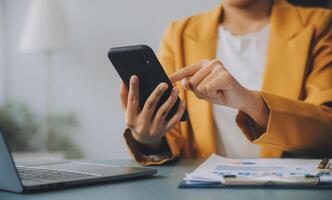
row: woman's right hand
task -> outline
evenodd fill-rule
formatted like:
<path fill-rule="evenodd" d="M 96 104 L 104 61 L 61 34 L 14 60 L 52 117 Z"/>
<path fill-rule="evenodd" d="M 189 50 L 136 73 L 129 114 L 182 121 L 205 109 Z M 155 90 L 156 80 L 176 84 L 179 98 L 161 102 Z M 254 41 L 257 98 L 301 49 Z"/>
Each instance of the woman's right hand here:
<path fill-rule="evenodd" d="M 154 90 L 150 95 L 146 101 L 141 111 L 139 108 L 139 81 L 138 77 L 134 75 L 130 80 L 129 93 L 127 90 L 123 82 L 121 84 L 120 94 L 122 107 L 125 113 L 125 118 L 126 124 L 131 130 L 133 136 L 135 140 L 141 144 L 146 146 L 151 149 L 159 149 L 162 139 L 165 135 L 168 132 L 179 122 L 185 110 L 185 105 L 182 100 L 179 105 L 178 109 L 176 113 L 172 118 L 167 121 L 166 117 L 168 113 L 176 101 L 179 93 L 179 88 L 173 88 L 170 96 L 162 105 L 156 113 L 154 117 L 153 116 L 156 106 L 159 100 L 168 87 L 167 83 L 160 83 Z"/>

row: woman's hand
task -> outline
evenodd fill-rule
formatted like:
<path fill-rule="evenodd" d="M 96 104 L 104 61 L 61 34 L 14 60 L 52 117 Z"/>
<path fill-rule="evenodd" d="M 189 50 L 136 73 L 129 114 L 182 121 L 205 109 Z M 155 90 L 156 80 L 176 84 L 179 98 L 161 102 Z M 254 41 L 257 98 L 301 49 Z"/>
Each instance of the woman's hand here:
<path fill-rule="evenodd" d="M 150 95 L 145 103 L 144 107 L 140 111 L 138 106 L 139 104 L 139 80 L 137 76 L 132 76 L 130 80 L 129 93 L 123 83 L 121 84 L 120 95 L 121 99 L 122 107 L 125 112 L 126 125 L 131 129 L 133 136 L 137 142 L 147 146 L 150 150 L 151 149 L 157 150 L 160 146 L 161 141 L 165 134 L 173 128 L 180 120 L 185 110 L 185 106 L 183 100 L 179 105 L 178 110 L 174 116 L 166 122 L 166 117 L 168 113 L 172 107 L 175 103 L 177 99 L 179 92 L 178 88 L 173 88 L 172 92 L 168 99 L 163 104 L 156 113 L 154 117 L 153 116 L 157 104 L 162 95 L 166 90 L 168 86 L 165 82 L 158 85 Z"/>
<path fill-rule="evenodd" d="M 181 80 L 183 86 L 187 89 L 192 91 L 198 98 L 206 100 L 212 103 L 230 107 L 241 110 L 251 116 L 259 126 L 266 127 L 269 113 L 268 109 L 262 97 L 257 92 L 249 90 L 242 86 L 227 70 L 219 60 L 212 60 L 210 61 L 205 61 L 185 67 L 176 72 L 170 76 L 171 82 L 179 81 Z"/>

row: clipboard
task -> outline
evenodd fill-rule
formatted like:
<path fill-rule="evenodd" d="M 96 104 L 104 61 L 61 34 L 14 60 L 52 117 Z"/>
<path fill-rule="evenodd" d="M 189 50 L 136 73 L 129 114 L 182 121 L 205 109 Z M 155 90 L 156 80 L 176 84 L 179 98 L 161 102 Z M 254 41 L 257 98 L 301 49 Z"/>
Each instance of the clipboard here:
<path fill-rule="evenodd" d="M 307 176 L 309 177 L 294 177 L 290 178 L 276 177 L 271 177 L 249 178 L 242 178 L 230 176 L 228 177 L 224 177 L 225 183 L 217 182 L 213 182 L 205 183 L 199 182 L 187 184 L 189 182 L 182 180 L 179 185 L 179 188 L 272 188 L 279 189 L 277 188 L 300 189 L 332 189 L 332 182 L 325 183 L 321 182 L 319 177 L 315 176 L 313 177 Z"/>
<path fill-rule="evenodd" d="M 178 188 L 183 189 L 205 188 L 217 188 L 221 189 L 226 188 L 262 188 L 281 189 L 332 189 L 332 184 L 328 183 L 327 185 L 326 183 L 320 184 L 322 183 L 314 184 L 303 184 L 301 183 L 295 184 L 253 184 L 247 185 L 245 184 L 227 185 L 220 182 L 219 183 L 207 184 L 187 184 L 186 181 L 181 181 L 178 187 Z"/>
<path fill-rule="evenodd" d="M 329 164 L 329 159 L 322 159 L 318 165 L 317 165 L 316 169 L 320 171 L 316 176 L 308 175 L 301 177 L 285 177 L 269 175 L 268 176 L 252 177 L 238 177 L 235 175 L 223 175 L 223 181 L 216 181 L 182 180 L 179 185 L 179 188 L 293 188 L 300 189 L 298 188 L 309 189 L 307 188 L 316 189 L 332 189 L 332 181 L 323 182 L 321 178 L 325 174 L 332 173 Z"/>

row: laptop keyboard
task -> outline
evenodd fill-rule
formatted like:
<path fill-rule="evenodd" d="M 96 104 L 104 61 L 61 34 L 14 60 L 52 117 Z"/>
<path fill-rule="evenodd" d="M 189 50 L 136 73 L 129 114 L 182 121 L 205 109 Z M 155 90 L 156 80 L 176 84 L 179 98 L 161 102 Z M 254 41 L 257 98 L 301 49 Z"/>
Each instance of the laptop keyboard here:
<path fill-rule="evenodd" d="M 27 180 L 28 181 L 41 181 L 50 180 L 54 181 L 59 180 L 68 180 L 86 178 L 92 177 L 96 177 L 97 175 L 81 173 L 77 172 L 72 172 L 55 170 L 41 169 L 30 168 L 22 167 L 17 167 L 18 172 L 20 177 L 23 181 Z"/>

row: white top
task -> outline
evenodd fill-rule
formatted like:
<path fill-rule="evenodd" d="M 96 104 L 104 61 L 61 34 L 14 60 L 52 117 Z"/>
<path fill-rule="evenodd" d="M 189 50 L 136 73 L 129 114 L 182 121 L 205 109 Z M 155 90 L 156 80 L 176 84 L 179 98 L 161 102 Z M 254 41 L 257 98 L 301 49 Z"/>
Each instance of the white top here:
<path fill-rule="evenodd" d="M 221 60 L 221 61 L 229 72 L 240 82 L 240 84 L 249 89 L 256 90 L 260 90 L 262 80 L 266 54 L 269 35 L 270 25 L 267 25 L 258 32 L 247 34 L 248 35 L 236 36 L 232 35 L 232 33 L 220 26 L 218 36 L 217 59 Z M 219 143 L 218 148 L 218 153 L 223 156 L 235 158 L 252 158 L 259 157 L 259 146 L 251 143 L 243 134 L 235 121 L 238 110 L 223 106 L 213 105 L 213 111 L 218 133 L 218 139 Z"/>

